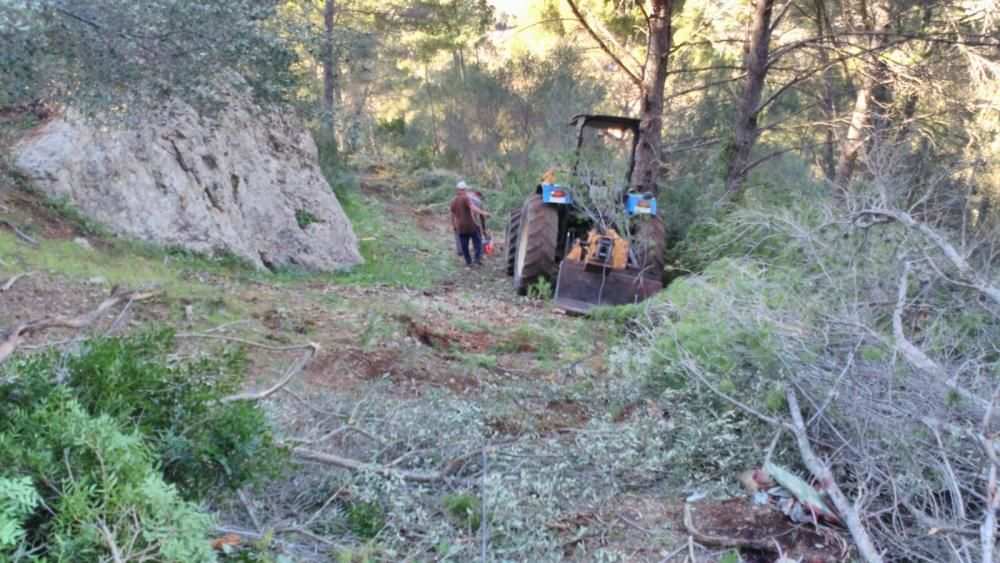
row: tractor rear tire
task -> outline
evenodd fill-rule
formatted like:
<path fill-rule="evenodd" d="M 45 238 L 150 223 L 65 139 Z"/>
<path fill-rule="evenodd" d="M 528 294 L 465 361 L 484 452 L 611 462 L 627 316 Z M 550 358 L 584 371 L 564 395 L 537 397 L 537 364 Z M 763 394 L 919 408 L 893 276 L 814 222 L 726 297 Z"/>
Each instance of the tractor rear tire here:
<path fill-rule="evenodd" d="M 553 281 L 556 275 L 557 267 L 555 260 L 558 240 L 559 218 L 557 208 L 543 203 L 541 195 L 534 195 L 527 198 L 521 212 L 514 261 L 514 289 L 521 295 L 527 294 L 529 287 L 541 279 Z"/>
<path fill-rule="evenodd" d="M 651 277 L 657 281 L 662 281 L 664 271 L 665 259 L 666 233 L 664 224 L 661 218 L 657 216 L 643 218 L 636 228 L 633 238 L 636 257 L 644 274 Z"/>
<path fill-rule="evenodd" d="M 514 271 L 517 243 L 520 229 L 520 220 L 522 209 L 518 208 L 513 210 L 509 213 L 505 236 L 505 254 L 506 274 L 513 277 Z"/>

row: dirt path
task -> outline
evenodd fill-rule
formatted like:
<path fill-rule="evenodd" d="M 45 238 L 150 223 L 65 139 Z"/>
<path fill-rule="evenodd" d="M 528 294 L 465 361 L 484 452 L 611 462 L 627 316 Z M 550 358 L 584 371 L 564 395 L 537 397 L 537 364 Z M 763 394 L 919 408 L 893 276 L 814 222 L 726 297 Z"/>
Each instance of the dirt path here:
<path fill-rule="evenodd" d="M 114 241 L 85 236 L 92 250 L 72 241 L 82 233 L 65 227 L 64 219 L 32 200 L 5 196 L 3 203 L 17 222 L 31 227 L 43 243 L 36 249 L 0 233 L 0 242 L 7 251 L 0 266 L 0 283 L 18 273 L 29 274 L 0 295 L 0 327 L 51 313 L 78 313 L 92 307 L 118 283 L 135 284 L 145 276 L 164 292 L 158 300 L 131 308 L 120 320 L 116 310 L 92 329 L 103 332 L 113 325 L 119 333 L 170 327 L 177 331 L 243 339 L 274 345 L 313 341 L 321 346 L 318 354 L 273 409 L 275 419 L 286 433 L 312 436 L 346 422 L 381 436 L 382 446 L 344 438 L 324 446 L 356 458 L 390 464 L 421 452 L 432 465 L 475 443 L 496 458 L 487 466 L 496 481 L 492 547 L 509 550 L 507 558 L 576 558 L 599 552 L 637 561 L 663 559 L 682 544 L 679 504 L 657 488 L 664 473 L 653 468 L 612 469 L 616 447 L 643 451 L 648 433 L 662 432 L 660 412 L 609 403 L 607 389 L 618 375 L 609 372 L 605 353 L 613 339 L 607 326 L 554 313 L 546 302 L 516 296 L 502 269 L 501 252 L 486 258 L 484 267 L 462 268 L 441 209 L 377 195 L 371 201 L 383 201 L 387 215 L 414 226 L 408 236 L 420 237 L 423 251 L 410 255 L 417 262 L 450 261 L 437 282 L 424 289 L 310 277 L 285 279 L 179 261 L 168 255 L 137 256 L 117 253 Z M 412 549 L 410 556 L 419 558 L 426 540 L 406 537 L 401 531 L 416 525 L 410 516 L 422 506 L 438 514 L 421 525 L 444 537 L 460 560 L 477 552 L 477 537 L 451 524 L 438 496 L 480 486 L 474 466 L 466 477 L 457 477 L 430 496 L 407 487 L 393 489 L 403 513 L 387 512 L 385 519 L 398 535 L 382 540 L 393 549 Z M 261 517 L 281 520 L 299 509 L 303 487 L 329 488 L 329 468 L 305 466 L 271 484 L 271 513 L 260 507 Z M 249 348 L 248 387 L 267 385 L 294 360 L 294 354 Z M 44 334 L 27 343 L 29 348 L 59 346 L 83 333 L 62 331 Z M 220 507 L 225 521 L 248 526 L 242 507 Z M 335 485 L 361 496 L 366 489 L 345 471 Z M 618 445 L 618 431 L 635 433 L 637 445 Z M 209 346 L 212 341 L 193 338 L 186 346 Z M 521 533 L 532 540 L 511 540 Z"/>

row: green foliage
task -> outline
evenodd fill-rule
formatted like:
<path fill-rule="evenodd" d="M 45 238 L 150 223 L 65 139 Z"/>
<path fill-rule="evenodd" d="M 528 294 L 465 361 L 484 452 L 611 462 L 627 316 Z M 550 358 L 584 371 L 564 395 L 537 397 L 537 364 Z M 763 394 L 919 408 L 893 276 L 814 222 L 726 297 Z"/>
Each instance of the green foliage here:
<path fill-rule="evenodd" d="M 242 382 L 243 354 L 237 350 L 227 350 L 209 357 L 177 362 L 167 359 L 176 346 L 170 330 L 122 339 L 91 338 L 82 353 L 65 358 L 55 353 L 41 355 L 19 364 L 17 394 L 10 390 L 7 400 L 27 407 L 52 393 L 53 374 L 57 374 L 88 412 L 108 416 L 143 433 L 158 454 L 165 478 L 176 485 L 190 498 L 205 498 L 217 490 L 230 490 L 278 469 L 282 456 L 274 444 L 266 416 L 259 408 L 248 402 L 218 403 L 218 398 L 236 392 Z"/>
<path fill-rule="evenodd" d="M 359 193 L 358 177 L 336 170 L 326 170 L 334 190 L 359 239 L 359 247 L 365 262 L 349 271 L 327 276 L 331 281 L 338 283 L 378 284 L 399 285 L 415 288 L 430 288 L 453 269 L 448 254 L 417 232 L 417 228 L 408 217 L 388 214 L 380 201 Z"/>
<path fill-rule="evenodd" d="M 176 96 L 207 106 L 221 101 L 224 96 L 248 83 L 257 94 L 280 98 L 290 86 L 288 69 L 296 57 L 291 47 L 282 39 L 274 19 L 277 2 L 249 0 L 197 2 L 147 1 L 139 11 L 127 0 L 83 0 L 66 7 L 44 2 L 6 2 L 0 12 L 0 28 L 5 30 L 5 48 L 0 54 L 0 105 L 17 105 L 42 99 L 74 102 L 102 110 L 133 110 L 157 97 Z"/>
<path fill-rule="evenodd" d="M 121 255 L 137 255 L 154 259 L 162 257 L 164 261 L 170 261 L 176 266 L 194 269 L 231 273 L 250 273 L 258 271 L 254 264 L 244 257 L 239 256 L 227 249 L 220 249 L 210 253 L 200 253 L 178 246 L 171 245 L 164 247 L 159 247 L 145 243 L 125 240 L 120 242 L 117 249 Z"/>
<path fill-rule="evenodd" d="M 20 477 L 0 477 L 0 554 L 17 546 L 24 539 L 26 532 L 24 527 L 25 521 L 37 506 L 40 500 L 30 477 L 22 476 Z"/>
<path fill-rule="evenodd" d="M 546 299 L 552 296 L 554 288 L 551 282 L 544 278 L 539 278 L 536 282 L 530 285 L 527 290 L 527 295 L 529 298 L 540 299 Z"/>
<path fill-rule="evenodd" d="M 473 354 L 468 354 L 467 359 L 469 361 L 474 365 L 481 368 L 489 370 L 497 368 L 497 358 L 495 355 L 489 354 L 471 353 Z"/>
<path fill-rule="evenodd" d="M 385 526 L 385 520 L 384 513 L 381 507 L 375 503 L 361 502 L 351 503 L 347 510 L 347 524 L 349 529 L 360 538 L 369 539 L 376 537 Z"/>
<path fill-rule="evenodd" d="M 450 518 L 455 525 L 462 527 L 471 532 L 479 529 L 482 521 L 482 507 L 478 498 L 474 495 L 470 493 L 457 493 L 448 495 L 442 499 L 442 503 Z"/>
<path fill-rule="evenodd" d="M 724 381 L 759 381 L 759 376 L 770 376 L 779 370 L 774 350 L 773 328 L 768 322 L 751 318 L 737 320 L 729 313 L 726 302 L 720 298 L 723 294 L 759 291 L 765 270 L 759 265 L 730 261 L 720 261 L 711 265 L 700 278 L 682 278 L 670 285 L 656 300 L 671 303 L 669 322 L 662 324 L 654 338 L 654 366 L 663 366 L 654 372 L 658 384 L 676 388 L 685 384 L 686 376 L 680 366 L 689 359 L 694 360 L 703 370 Z"/>
<path fill-rule="evenodd" d="M 549 359 L 558 353 L 560 346 L 557 338 L 541 327 L 524 324 L 517 327 L 508 335 L 498 342 L 494 349 L 498 352 L 534 352 L 537 358 L 541 360 Z"/>
<path fill-rule="evenodd" d="M 43 353 L 5 363 L 0 394 L 5 406 L 0 416 L 0 541 L 0 552 L 25 546 L 55 560 L 98 560 L 110 555 L 110 542 L 122 549 L 149 550 L 164 561 L 214 561 L 207 537 L 214 523 L 194 502 L 216 497 L 243 484 L 276 473 L 285 455 L 275 444 L 268 419 L 254 403 L 242 402 L 219 403 L 219 398 L 237 391 L 242 381 L 242 351 L 224 350 L 210 356 L 178 359 L 172 332 L 164 331 L 125 338 L 92 338 L 83 342 L 76 353 Z M 34 482 L 46 508 L 40 511 L 33 502 Z"/>
<path fill-rule="evenodd" d="M 306 229 L 310 225 L 317 222 L 318 218 L 312 213 L 308 211 L 298 210 L 295 213 L 295 218 L 298 225 L 301 229 Z"/>
<path fill-rule="evenodd" d="M 107 237 L 111 234 L 107 227 L 82 213 L 67 197 L 62 197 L 47 200 L 50 207 L 58 214 L 73 224 L 80 233 L 87 236 L 100 237 Z"/>
<path fill-rule="evenodd" d="M 147 549 L 168 561 L 214 561 L 207 537 L 212 528 L 212 519 L 199 511 L 197 505 L 184 500 L 175 488 L 165 482 L 157 469 L 157 456 L 138 430 L 125 431 L 118 421 L 107 415 L 91 415 L 63 386 L 55 389 L 29 406 L 7 409 L 0 421 L 0 462 L 6 475 L 30 475 L 33 480 L 46 485 L 39 489 L 47 509 L 33 513 L 26 541 L 44 555 L 55 560 L 98 560 L 110 556 L 110 544 L 137 552 Z"/>
<path fill-rule="evenodd" d="M 392 139 L 398 139 L 403 137 L 406 131 L 406 121 L 404 116 L 398 116 L 397 117 L 378 120 L 376 128 L 377 133 L 384 135 Z"/>

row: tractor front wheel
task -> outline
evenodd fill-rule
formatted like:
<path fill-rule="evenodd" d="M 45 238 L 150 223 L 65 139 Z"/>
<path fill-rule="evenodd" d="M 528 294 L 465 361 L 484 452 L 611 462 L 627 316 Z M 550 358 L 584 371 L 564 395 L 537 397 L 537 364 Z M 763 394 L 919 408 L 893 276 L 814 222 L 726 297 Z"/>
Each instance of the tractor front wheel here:
<path fill-rule="evenodd" d="M 554 280 L 556 271 L 556 248 L 558 241 L 559 216 L 555 207 L 543 203 L 541 195 L 534 195 L 527 198 L 521 212 L 515 252 L 513 273 L 515 290 L 522 295 L 526 294 L 529 287 L 540 279 Z"/>

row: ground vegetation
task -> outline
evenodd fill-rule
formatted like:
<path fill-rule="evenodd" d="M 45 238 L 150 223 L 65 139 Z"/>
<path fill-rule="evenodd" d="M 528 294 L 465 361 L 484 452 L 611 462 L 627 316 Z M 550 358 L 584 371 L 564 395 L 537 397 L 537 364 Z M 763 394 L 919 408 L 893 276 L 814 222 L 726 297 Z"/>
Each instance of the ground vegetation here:
<path fill-rule="evenodd" d="M 138 12 L 127 2 L 7 2 L 0 9 L 0 146 L 0 389 L 6 408 L 0 422 L 0 555 L 12 559 L 317 560 L 777 560 L 787 548 L 722 542 L 694 524 L 722 496 L 747 504 L 738 475 L 772 462 L 815 484 L 841 522 L 807 526 L 844 544 L 846 559 L 872 561 L 991 561 L 996 560 L 1000 317 L 1000 119 L 1000 14 L 992 1 L 836 1 L 528 2 L 521 11 L 481 1 L 152 2 Z M 49 201 L 9 164 L 15 141 L 70 103 L 118 119 L 170 95 L 199 100 L 205 112 L 246 86 L 303 114 L 315 131 L 325 174 L 356 230 L 365 264 L 345 273 L 259 272 L 230 256 L 202 256 L 115 237 L 63 201 Z M 569 120 L 576 113 L 624 114 L 643 119 L 641 186 L 656 185 L 666 238 L 665 290 L 647 302 L 571 319 L 551 309 L 546 281 L 515 295 L 495 254 L 481 270 L 459 268 L 446 210 L 459 179 L 483 191 L 495 241 L 546 171 L 569 183 L 574 160 Z M 583 172 L 612 170 L 596 156 Z M 295 217 L 303 229 L 316 219 L 305 209 Z M 604 187 L 627 188 L 609 176 Z"/>

